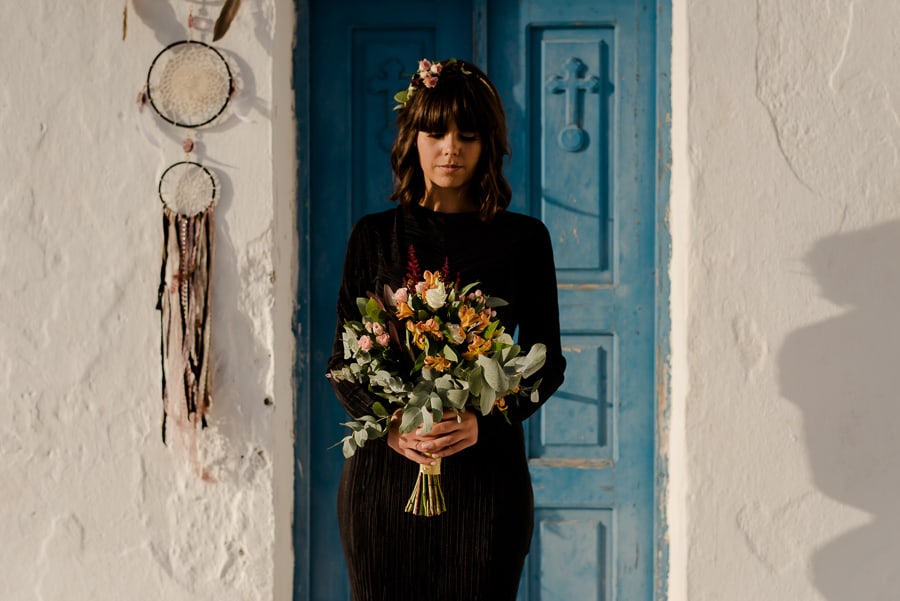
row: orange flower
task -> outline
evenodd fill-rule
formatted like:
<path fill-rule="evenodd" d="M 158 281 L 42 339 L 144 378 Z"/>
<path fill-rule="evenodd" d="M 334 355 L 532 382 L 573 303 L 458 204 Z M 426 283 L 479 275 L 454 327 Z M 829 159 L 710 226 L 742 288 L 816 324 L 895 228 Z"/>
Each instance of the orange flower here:
<path fill-rule="evenodd" d="M 506 403 L 505 397 L 501 397 L 495 401 L 495 405 L 498 409 L 498 410 L 502 412 L 507 410 L 508 408 L 507 401 Z"/>
<path fill-rule="evenodd" d="M 404 302 L 397 305 L 397 310 L 396 314 L 399 319 L 405 319 L 414 315 L 413 311 L 408 304 Z"/>
<path fill-rule="evenodd" d="M 483 339 L 482 337 L 475 335 L 468 346 L 468 351 L 463 353 L 463 358 L 467 361 L 473 361 L 478 356 L 487 353 L 491 347 L 491 341 Z"/>
<path fill-rule="evenodd" d="M 443 336 L 436 321 L 432 317 L 426 321 L 422 322 L 416 322 L 406 321 L 406 328 L 413 334 L 413 338 L 414 344 L 419 348 L 424 350 L 427 346 L 427 342 L 426 335 L 430 335 L 430 337 L 436 340 L 443 340 Z"/>
<path fill-rule="evenodd" d="M 452 364 L 448 359 L 438 356 L 426 356 L 424 363 L 424 367 L 428 369 L 432 369 L 439 372 L 444 372 L 451 368 Z"/>
<path fill-rule="evenodd" d="M 460 306 L 458 313 L 460 320 L 460 326 L 465 332 L 470 333 L 479 334 L 485 330 L 490 324 L 492 317 L 489 312 L 485 311 L 477 313 L 474 308 L 466 306 Z"/>

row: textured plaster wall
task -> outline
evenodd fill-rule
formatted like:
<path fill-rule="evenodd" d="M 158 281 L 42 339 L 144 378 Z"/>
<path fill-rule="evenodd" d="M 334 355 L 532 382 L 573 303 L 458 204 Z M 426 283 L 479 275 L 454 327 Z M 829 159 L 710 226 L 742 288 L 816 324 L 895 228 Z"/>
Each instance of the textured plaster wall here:
<path fill-rule="evenodd" d="M 161 445 L 159 315 L 155 309 L 161 249 L 161 207 L 154 190 L 162 168 L 184 157 L 180 145 L 185 132 L 150 118 L 150 130 L 161 146 L 151 146 L 138 131 L 134 101 L 153 56 L 167 43 L 184 38 L 188 5 L 215 18 L 221 1 L 132 0 L 129 4 L 127 38 L 122 39 L 124 1 L 31 1 L 0 4 L 0 375 L 0 599 L 15 601 L 204 599 L 241 600 L 289 597 L 292 559 L 290 541 L 292 395 L 290 326 L 293 248 L 291 133 L 281 133 L 273 143 L 273 130 L 292 132 L 289 84 L 292 6 L 282 1 L 277 24 L 274 0 L 247 1 L 220 46 L 240 69 L 242 103 L 250 123 L 234 118 L 199 134 L 196 158 L 218 172 L 222 186 L 215 236 L 212 349 L 213 403 L 209 429 L 201 434 L 196 462 L 185 449 Z M 198 477 L 198 467 L 209 472 L 209 482 Z"/>
<path fill-rule="evenodd" d="M 900 6 L 895 0 L 758 0 L 754 2 L 686 0 L 687 126 L 685 150 L 689 184 L 673 191 L 675 209 L 687 214 L 685 261 L 673 277 L 684 290 L 687 309 L 685 356 L 676 360 L 686 378 L 684 405 L 685 474 L 676 468 L 678 485 L 684 487 L 685 523 L 672 551 L 686 569 L 686 580 L 673 598 L 695 601 L 798 601 L 895 600 L 899 591 L 900 523 L 896 508 L 900 487 L 896 459 L 900 450 L 900 352 L 900 193 L 900 74 L 898 70 Z"/>

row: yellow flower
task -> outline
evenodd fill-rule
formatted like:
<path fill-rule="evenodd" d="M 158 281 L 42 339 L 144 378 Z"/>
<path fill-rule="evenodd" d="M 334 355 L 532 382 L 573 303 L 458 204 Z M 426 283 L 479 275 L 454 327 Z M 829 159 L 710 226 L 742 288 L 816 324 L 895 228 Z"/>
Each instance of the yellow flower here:
<path fill-rule="evenodd" d="M 473 361 L 478 356 L 487 353 L 491 347 L 491 341 L 483 339 L 482 337 L 475 335 L 468 346 L 468 351 L 463 353 L 463 358 L 467 361 Z"/>
<path fill-rule="evenodd" d="M 425 368 L 434 370 L 440 372 L 444 372 L 451 368 L 452 364 L 448 359 L 438 356 L 426 356 L 424 363 Z"/>

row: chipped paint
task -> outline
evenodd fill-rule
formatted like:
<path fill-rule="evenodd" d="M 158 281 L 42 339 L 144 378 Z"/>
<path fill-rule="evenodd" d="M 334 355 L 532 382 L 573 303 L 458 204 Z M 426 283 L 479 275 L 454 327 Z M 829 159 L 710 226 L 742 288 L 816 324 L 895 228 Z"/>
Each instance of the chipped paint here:
<path fill-rule="evenodd" d="M 529 464 L 533 467 L 575 468 L 576 469 L 604 469 L 612 467 L 615 465 L 614 461 L 606 459 L 584 458 L 586 459 L 572 458 L 534 458 L 529 460 Z"/>

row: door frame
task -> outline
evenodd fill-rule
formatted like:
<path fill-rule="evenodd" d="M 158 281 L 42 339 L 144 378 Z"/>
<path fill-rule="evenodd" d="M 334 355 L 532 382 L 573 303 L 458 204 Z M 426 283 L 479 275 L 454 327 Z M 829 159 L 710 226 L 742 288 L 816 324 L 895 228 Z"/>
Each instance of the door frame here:
<path fill-rule="evenodd" d="M 311 402 L 310 379 L 319 376 L 310 370 L 311 351 L 308 326 L 310 322 L 309 241 L 310 179 L 309 163 L 310 149 L 310 33 L 309 0 L 298 0 L 293 3 L 295 12 L 295 42 L 292 59 L 294 106 L 296 122 L 296 196 L 297 284 L 292 324 L 296 359 L 293 376 L 295 393 L 294 428 L 294 492 L 292 531 L 292 547 L 294 552 L 293 599 L 298 601 L 308 599 L 310 578 L 309 562 L 310 502 L 310 437 L 308 428 Z M 655 601 L 664 601 L 668 598 L 669 554 L 667 509 L 669 485 L 668 445 L 670 424 L 671 322 L 670 306 L 671 286 L 669 270 L 672 253 L 672 241 L 669 216 L 672 157 L 671 133 L 672 19 L 672 0 L 658 0 L 656 4 L 656 118 L 655 168 L 656 302 L 655 311 L 656 341 L 654 452 L 654 561 L 653 588 Z M 487 0 L 473 0 L 474 40 L 473 59 L 479 64 L 487 64 Z"/>

